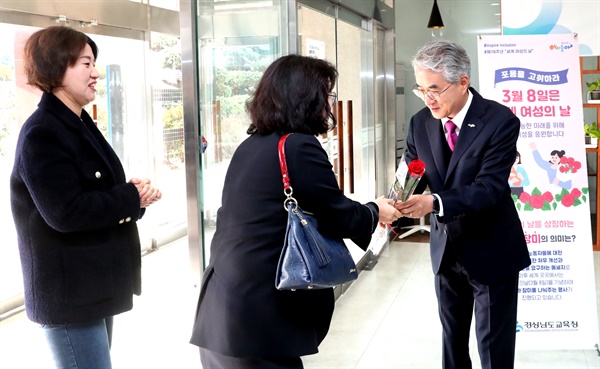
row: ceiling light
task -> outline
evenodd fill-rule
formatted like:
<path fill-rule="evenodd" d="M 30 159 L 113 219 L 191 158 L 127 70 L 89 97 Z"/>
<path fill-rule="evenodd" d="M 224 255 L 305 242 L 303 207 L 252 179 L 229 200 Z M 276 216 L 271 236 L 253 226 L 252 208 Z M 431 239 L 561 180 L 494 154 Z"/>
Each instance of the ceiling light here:
<path fill-rule="evenodd" d="M 444 24 L 442 20 L 440 12 L 437 4 L 437 0 L 434 0 L 434 2 L 431 13 L 429 21 L 427 27 L 430 28 L 444 28 Z"/>

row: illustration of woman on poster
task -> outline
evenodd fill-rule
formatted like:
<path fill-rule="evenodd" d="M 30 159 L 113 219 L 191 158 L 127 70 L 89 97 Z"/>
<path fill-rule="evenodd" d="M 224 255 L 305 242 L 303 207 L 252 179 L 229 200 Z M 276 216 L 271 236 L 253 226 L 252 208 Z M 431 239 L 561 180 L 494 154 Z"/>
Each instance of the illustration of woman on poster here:
<path fill-rule="evenodd" d="M 568 179 L 569 173 L 561 173 L 559 170 L 561 157 L 565 155 L 565 150 L 551 150 L 549 162 L 544 160 L 537 149 L 537 145 L 531 141 L 530 146 L 534 159 L 538 166 L 547 172 L 549 183 L 567 190 L 570 190 L 572 186 L 572 180 Z"/>

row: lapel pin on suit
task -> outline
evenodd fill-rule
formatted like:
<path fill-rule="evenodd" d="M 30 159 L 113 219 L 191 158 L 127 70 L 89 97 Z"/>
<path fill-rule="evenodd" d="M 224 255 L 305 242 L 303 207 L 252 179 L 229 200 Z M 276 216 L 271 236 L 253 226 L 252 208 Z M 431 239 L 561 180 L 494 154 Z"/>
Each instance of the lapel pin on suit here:
<path fill-rule="evenodd" d="M 473 128 L 475 127 L 475 124 L 468 124 L 468 127 Z"/>

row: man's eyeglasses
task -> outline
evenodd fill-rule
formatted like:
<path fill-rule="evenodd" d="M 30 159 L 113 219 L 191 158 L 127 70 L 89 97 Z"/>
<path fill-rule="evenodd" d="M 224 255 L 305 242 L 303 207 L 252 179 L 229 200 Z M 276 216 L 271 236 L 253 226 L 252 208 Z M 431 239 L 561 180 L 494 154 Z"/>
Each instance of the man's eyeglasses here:
<path fill-rule="evenodd" d="M 448 90 L 452 85 L 452 84 L 448 85 L 444 90 L 440 91 L 429 91 L 421 90 L 418 85 L 415 85 L 412 90 L 415 95 L 424 100 L 427 96 L 430 99 L 438 101 L 440 100 L 442 94 Z"/>

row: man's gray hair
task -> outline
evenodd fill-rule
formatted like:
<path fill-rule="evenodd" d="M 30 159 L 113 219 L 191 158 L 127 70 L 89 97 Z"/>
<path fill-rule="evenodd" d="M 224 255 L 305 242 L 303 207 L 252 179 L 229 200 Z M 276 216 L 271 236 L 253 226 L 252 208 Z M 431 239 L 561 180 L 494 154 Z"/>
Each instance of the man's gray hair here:
<path fill-rule="evenodd" d="M 412 61 L 412 65 L 415 71 L 419 69 L 429 70 L 435 73 L 441 73 L 446 81 L 453 83 L 457 83 L 464 74 L 470 78 L 471 65 L 470 58 L 465 49 L 457 43 L 441 39 L 435 39 L 422 47 L 418 50 Z"/>

